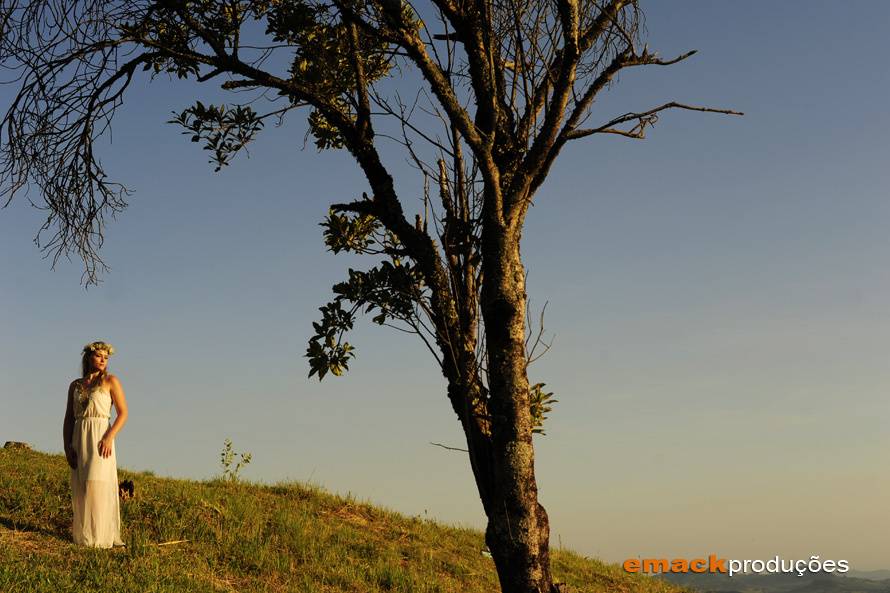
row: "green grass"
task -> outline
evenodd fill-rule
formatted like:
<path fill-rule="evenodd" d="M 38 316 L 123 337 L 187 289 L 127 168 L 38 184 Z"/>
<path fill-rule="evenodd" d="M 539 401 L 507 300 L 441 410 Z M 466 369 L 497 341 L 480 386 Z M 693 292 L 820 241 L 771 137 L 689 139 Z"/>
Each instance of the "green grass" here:
<path fill-rule="evenodd" d="M 129 593 L 176 592 L 298 592 L 489 593 L 499 590 L 492 560 L 482 554 L 484 536 L 479 531 L 408 517 L 299 483 L 268 485 L 214 481 L 197 482 L 156 477 L 150 472 L 136 473 L 120 469 L 118 478 L 135 480 L 136 497 L 122 502 L 123 539 L 128 543 L 127 549 L 97 550 L 72 545 L 69 533 L 71 514 L 68 468 L 63 455 L 0 449 L 0 592 L 125 591 Z M 657 580 L 627 574 L 618 566 L 605 564 L 564 550 L 552 550 L 553 574 L 573 592 L 648 593 L 677 593 L 684 590 Z M 159 543 L 189 540 L 164 546 Z"/>

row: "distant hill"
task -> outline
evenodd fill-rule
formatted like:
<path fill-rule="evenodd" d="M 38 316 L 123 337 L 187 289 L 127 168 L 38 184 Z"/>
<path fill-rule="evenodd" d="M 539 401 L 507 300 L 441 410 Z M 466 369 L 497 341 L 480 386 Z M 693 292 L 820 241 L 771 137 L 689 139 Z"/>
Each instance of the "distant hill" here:
<path fill-rule="evenodd" d="M 864 571 L 851 569 L 847 574 L 848 577 L 852 577 L 873 580 L 890 580 L 890 570 L 880 570 Z"/>
<path fill-rule="evenodd" d="M 271 485 L 166 479 L 120 469 L 118 477 L 135 481 L 135 497 L 122 501 L 123 538 L 128 544 L 126 549 L 96 550 L 72 545 L 68 531 L 71 519 L 69 471 L 64 457 L 26 450 L 0 449 L 0 593 L 112 592 L 193 593 L 265 592 L 286 593 L 492 593 L 499 590 L 493 562 L 484 550 L 484 537 L 478 530 L 448 526 L 417 517 L 408 517 L 346 497 L 329 494 L 318 487 L 294 483 Z M 564 550 L 552 550 L 553 574 L 572 593 L 683 593 L 687 589 L 644 576 L 627 574 L 622 568 Z"/>
<path fill-rule="evenodd" d="M 668 582 L 684 585 L 702 593 L 890 593 L 890 579 L 882 580 L 875 580 L 843 575 L 823 573 L 807 573 L 802 576 L 790 574 L 740 575 L 733 576 L 708 574 L 670 574 L 663 577 Z"/>

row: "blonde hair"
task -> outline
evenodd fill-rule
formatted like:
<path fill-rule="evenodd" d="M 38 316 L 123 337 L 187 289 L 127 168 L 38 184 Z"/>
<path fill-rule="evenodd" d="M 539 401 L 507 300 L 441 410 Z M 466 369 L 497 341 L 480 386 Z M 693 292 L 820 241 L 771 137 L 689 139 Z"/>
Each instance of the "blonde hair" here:
<path fill-rule="evenodd" d="M 115 351 L 112 345 L 103 341 L 95 341 L 84 346 L 82 353 L 82 377 L 86 378 L 92 368 L 90 359 L 93 354 L 98 351 L 105 351 L 109 357 L 115 353 Z M 102 370 L 97 379 L 98 382 L 103 382 L 107 376 L 107 371 Z"/>

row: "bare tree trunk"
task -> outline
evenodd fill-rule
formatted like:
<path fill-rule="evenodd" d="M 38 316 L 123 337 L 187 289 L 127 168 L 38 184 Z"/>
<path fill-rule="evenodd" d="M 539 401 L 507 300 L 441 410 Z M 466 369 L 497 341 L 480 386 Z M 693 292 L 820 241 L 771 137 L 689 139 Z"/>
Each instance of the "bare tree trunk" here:
<path fill-rule="evenodd" d="M 520 258 L 518 233 L 499 228 L 483 238 L 483 259 L 482 316 L 485 324 L 488 356 L 489 408 L 491 419 L 490 453 L 492 477 L 485 507 L 488 517 L 486 541 L 494 559 L 503 593 L 550 593 L 555 591 L 550 573 L 549 550 L 549 523 L 546 511 L 539 503 L 534 468 L 533 427 L 530 409 L 525 344 L 526 295 L 524 269 Z"/>

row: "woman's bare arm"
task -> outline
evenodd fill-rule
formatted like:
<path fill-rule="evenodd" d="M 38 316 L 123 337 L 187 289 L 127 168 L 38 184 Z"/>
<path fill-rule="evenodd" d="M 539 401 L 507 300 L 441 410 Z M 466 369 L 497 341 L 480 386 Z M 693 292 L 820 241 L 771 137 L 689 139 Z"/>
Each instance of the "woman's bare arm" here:
<path fill-rule="evenodd" d="M 114 422 L 106 432 L 99 444 L 99 452 L 102 457 L 109 457 L 111 454 L 111 444 L 114 438 L 126 422 L 128 417 L 128 410 L 124 391 L 119 380 L 113 375 L 109 375 L 109 389 L 116 412 L 116 417 Z"/>

